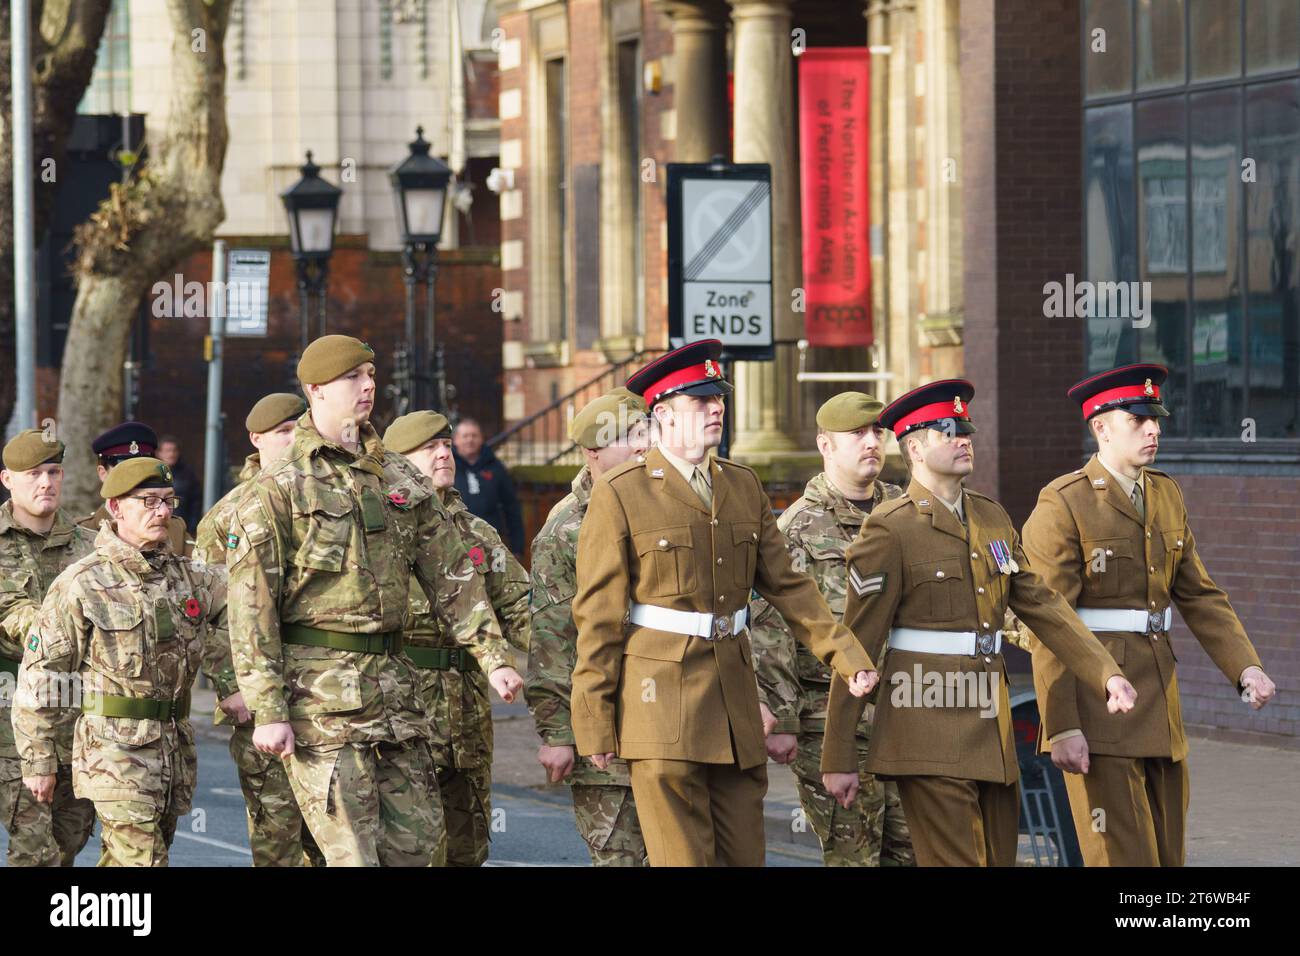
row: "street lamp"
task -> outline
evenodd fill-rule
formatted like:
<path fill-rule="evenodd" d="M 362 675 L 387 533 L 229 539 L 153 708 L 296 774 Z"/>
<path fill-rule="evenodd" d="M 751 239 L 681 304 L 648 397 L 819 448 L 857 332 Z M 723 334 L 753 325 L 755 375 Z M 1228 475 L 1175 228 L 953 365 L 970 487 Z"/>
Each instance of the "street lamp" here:
<path fill-rule="evenodd" d="M 342 192 L 340 188 L 320 178 L 320 167 L 314 164 L 310 149 L 306 154 L 306 163 L 300 168 L 301 178 L 280 195 L 289 219 L 291 252 L 296 264 L 299 295 L 302 348 L 304 352 L 311 339 L 309 310 L 311 295 L 319 297 L 319 335 L 326 334 L 326 288 L 330 258 L 332 254 L 337 214 Z"/>
<path fill-rule="evenodd" d="M 406 343 L 398 355 L 398 376 L 403 385 L 398 397 L 398 413 L 428 407 L 446 411 L 446 398 L 440 349 L 435 349 L 434 290 L 437 268 L 436 246 L 440 238 L 451 170 L 445 162 L 429 155 L 430 145 L 423 137 L 423 127 L 417 127 L 417 138 L 409 144 L 410 154 L 388 172 L 396 206 L 398 227 L 403 243 L 404 282 L 406 287 Z M 418 347 L 415 317 L 415 290 L 418 282 L 426 285 L 426 310 L 423 348 Z M 432 381 L 432 394 L 426 394 L 426 383 Z"/>

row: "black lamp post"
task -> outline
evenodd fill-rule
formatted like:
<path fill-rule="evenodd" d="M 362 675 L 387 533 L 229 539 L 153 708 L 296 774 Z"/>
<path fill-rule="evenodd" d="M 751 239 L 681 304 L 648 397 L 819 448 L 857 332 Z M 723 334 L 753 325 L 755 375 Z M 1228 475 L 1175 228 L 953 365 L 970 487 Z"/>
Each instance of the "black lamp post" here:
<path fill-rule="evenodd" d="M 437 246 L 440 236 L 451 170 L 445 162 L 429 155 L 430 144 L 423 139 L 423 127 L 417 127 L 417 138 L 409 144 L 410 154 L 390 170 L 389 175 L 395 198 L 398 226 L 403 243 L 404 282 L 406 287 L 406 343 L 398 358 L 399 369 L 405 372 L 407 386 L 398 399 L 399 413 L 429 407 L 446 411 L 446 393 L 442 365 L 435 347 L 434 290 L 437 268 Z M 423 345 L 418 344 L 415 314 L 415 288 L 420 282 L 426 286 L 426 313 Z"/>
<path fill-rule="evenodd" d="M 291 252 L 295 261 L 300 302 L 300 319 L 303 351 L 312 339 L 310 324 L 310 296 L 315 295 L 319 300 L 319 336 L 326 333 L 326 291 L 329 263 L 332 254 L 337 216 L 342 190 L 319 177 L 320 167 L 312 163 L 312 151 L 307 151 L 305 164 L 300 168 L 301 178 L 280 195 L 289 219 Z"/>

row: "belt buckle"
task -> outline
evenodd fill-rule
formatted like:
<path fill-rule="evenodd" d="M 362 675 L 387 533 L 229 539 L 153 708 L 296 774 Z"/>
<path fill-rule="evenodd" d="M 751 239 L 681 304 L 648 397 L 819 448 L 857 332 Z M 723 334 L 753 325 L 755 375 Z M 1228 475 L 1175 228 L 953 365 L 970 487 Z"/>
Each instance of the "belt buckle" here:
<path fill-rule="evenodd" d="M 988 655 L 993 653 L 996 645 L 995 636 L 993 633 L 988 633 L 976 634 L 976 646 L 978 654 Z"/>
<path fill-rule="evenodd" d="M 1165 629 L 1164 621 L 1165 617 L 1165 611 L 1148 611 L 1147 634 L 1154 634 L 1163 633 Z"/>
<path fill-rule="evenodd" d="M 730 615 L 715 615 L 712 631 L 711 640 L 718 640 L 730 636 L 731 632 L 731 619 Z"/>

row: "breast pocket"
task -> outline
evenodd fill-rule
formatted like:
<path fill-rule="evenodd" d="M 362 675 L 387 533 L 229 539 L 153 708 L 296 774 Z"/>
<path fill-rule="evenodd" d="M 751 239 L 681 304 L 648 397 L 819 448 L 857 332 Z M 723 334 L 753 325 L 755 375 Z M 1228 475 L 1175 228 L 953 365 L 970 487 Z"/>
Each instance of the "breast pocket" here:
<path fill-rule="evenodd" d="M 689 526 L 675 526 L 634 534 L 634 543 L 639 560 L 640 585 L 650 597 L 674 596 L 692 592 L 696 589 L 695 556 Z"/>
<path fill-rule="evenodd" d="M 1165 561 L 1166 581 L 1172 582 L 1176 576 L 1178 567 L 1183 555 L 1185 545 L 1184 532 L 1180 531 L 1166 531 L 1161 533 L 1165 554 Z"/>
<path fill-rule="evenodd" d="M 1133 574 L 1137 568 L 1133 542 L 1125 536 L 1081 541 L 1084 563 L 1082 592 L 1089 597 L 1112 598 L 1120 593 L 1122 579 Z"/>
<path fill-rule="evenodd" d="M 963 563 L 955 558 L 912 563 L 909 567 L 912 595 L 931 621 L 938 622 L 951 620 L 959 598 L 958 593 L 964 582 Z"/>
<path fill-rule="evenodd" d="M 121 678 L 139 678 L 143 672 L 145 651 L 145 640 L 142 609 L 139 604 L 107 601 L 85 601 L 82 606 L 84 615 L 96 628 L 91 636 L 88 657 L 93 667 L 106 674 Z"/>
<path fill-rule="evenodd" d="M 733 523 L 732 530 L 733 560 L 734 574 L 733 583 L 737 588 L 750 589 L 755 575 L 760 524 L 756 522 Z"/>
<path fill-rule="evenodd" d="M 303 499 L 295 508 L 295 523 L 305 522 L 302 541 L 294 556 L 294 564 L 300 567 L 323 571 L 339 572 L 343 569 L 353 525 L 351 518 L 353 507 L 351 496 L 339 490 L 309 486 Z"/>

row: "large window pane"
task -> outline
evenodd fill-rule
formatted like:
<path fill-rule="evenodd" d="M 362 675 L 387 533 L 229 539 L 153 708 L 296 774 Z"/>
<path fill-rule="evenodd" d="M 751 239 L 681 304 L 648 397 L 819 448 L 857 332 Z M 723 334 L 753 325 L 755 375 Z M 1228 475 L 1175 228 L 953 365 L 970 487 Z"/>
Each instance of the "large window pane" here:
<path fill-rule="evenodd" d="M 1256 420 L 1258 438 L 1296 438 L 1300 433 L 1300 329 L 1297 316 L 1297 235 L 1300 218 L 1300 84 L 1295 80 L 1251 87 L 1247 91 L 1246 156 L 1255 162 L 1256 182 L 1246 184 L 1250 391 L 1247 414 Z"/>
<path fill-rule="evenodd" d="M 1084 204 L 1086 220 L 1085 270 L 1087 279 L 1093 283 L 1137 280 L 1132 123 L 1132 105 L 1122 104 L 1090 109 L 1085 112 L 1085 131 Z M 1136 337 L 1132 322 L 1119 318 L 1093 318 L 1088 319 L 1088 372 L 1092 373 L 1136 361 Z"/>
<path fill-rule="evenodd" d="M 1086 95 L 1090 97 L 1128 93 L 1132 91 L 1132 0 L 1088 0 L 1085 13 L 1084 57 L 1086 76 Z"/>
<path fill-rule="evenodd" d="M 1136 323 L 1139 360 L 1161 363 L 1171 369 L 1167 404 L 1173 416 L 1164 429 L 1169 435 L 1187 436 L 1187 363 L 1187 264 L 1188 260 L 1187 173 L 1187 147 L 1184 100 L 1179 96 L 1144 101 L 1137 105 L 1137 161 L 1139 277 L 1144 282 L 1143 295 L 1150 313 Z"/>
<path fill-rule="evenodd" d="M 1246 0 L 1246 57 L 1248 74 L 1296 68 L 1300 60 L 1300 0 Z"/>
<path fill-rule="evenodd" d="M 1190 17 L 1190 60 L 1192 81 L 1224 79 L 1239 76 L 1241 71 L 1240 0 L 1191 0 Z"/>
<path fill-rule="evenodd" d="M 1183 0 L 1137 0 L 1137 84 L 1139 91 L 1185 83 Z"/>
<path fill-rule="evenodd" d="M 1191 418 L 1195 437 L 1221 437 L 1239 434 L 1245 405 L 1244 332 L 1239 278 L 1241 169 L 1240 145 L 1240 90 L 1236 88 L 1195 95 L 1190 98 L 1193 295 Z"/>

